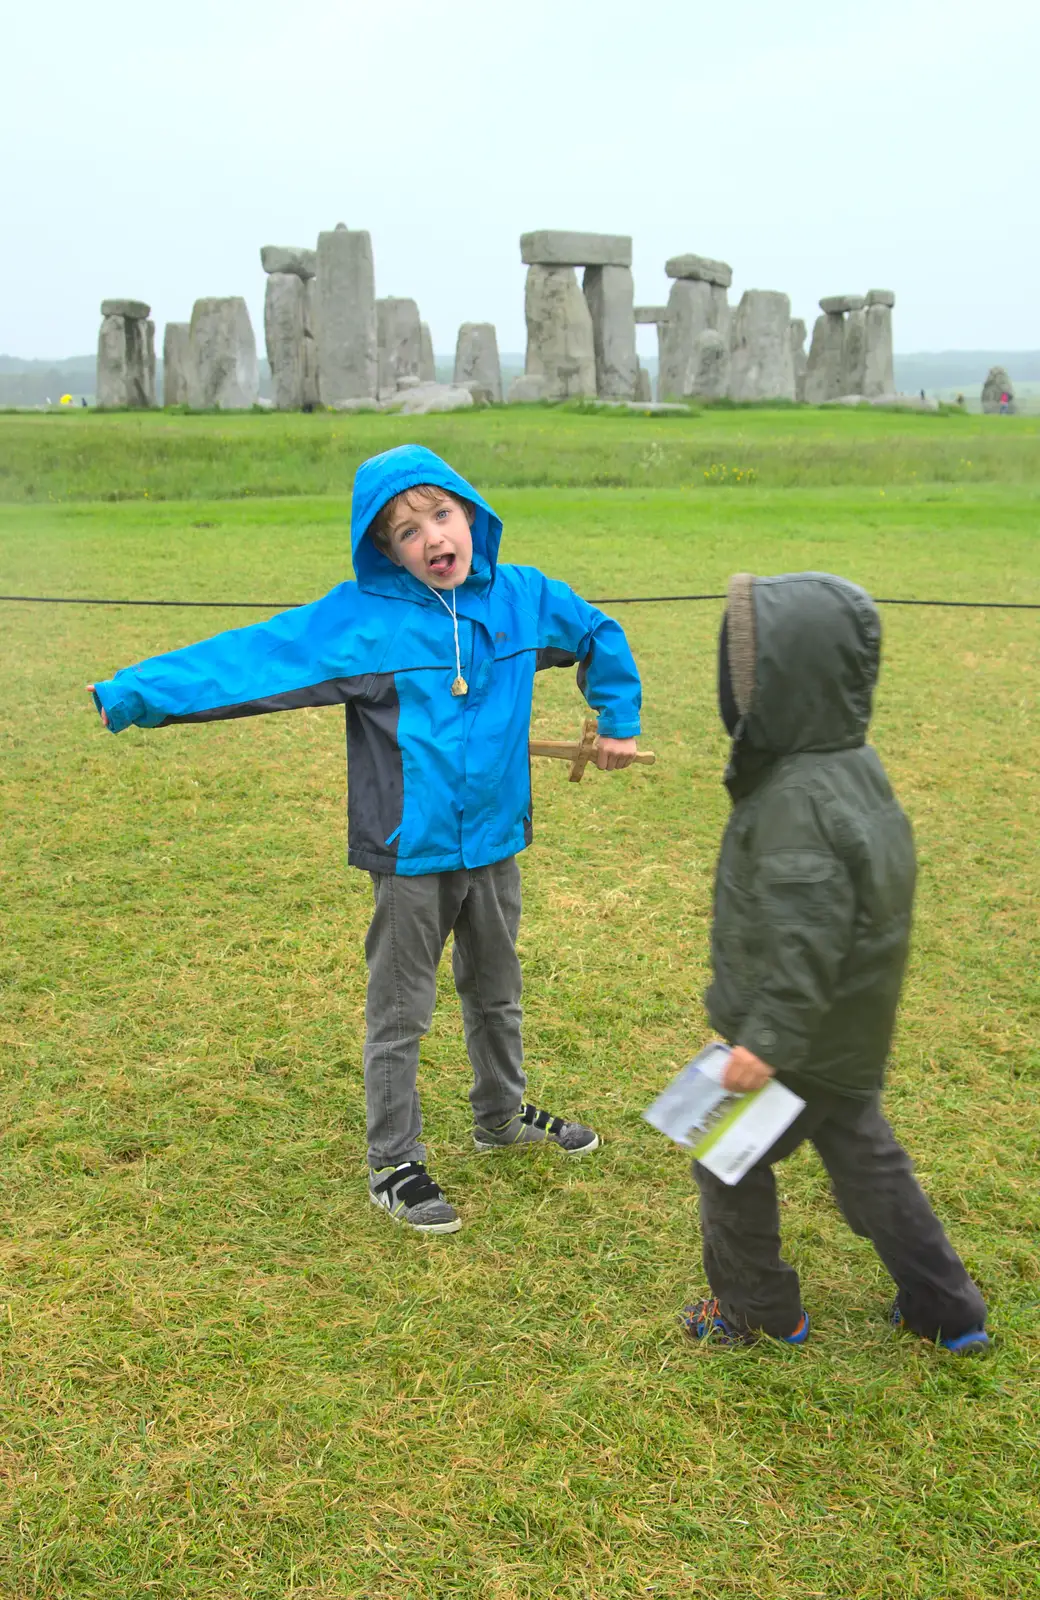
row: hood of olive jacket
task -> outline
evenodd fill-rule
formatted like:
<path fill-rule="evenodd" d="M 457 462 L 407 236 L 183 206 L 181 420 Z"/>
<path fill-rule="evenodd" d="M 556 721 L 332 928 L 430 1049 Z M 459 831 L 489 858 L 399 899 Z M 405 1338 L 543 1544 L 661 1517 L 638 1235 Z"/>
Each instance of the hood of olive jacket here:
<path fill-rule="evenodd" d="M 878 675 L 881 631 L 877 609 L 865 591 L 849 581 L 823 573 L 807 572 L 763 578 L 740 573 L 730 580 L 727 618 L 729 664 L 735 699 L 741 718 L 736 737 L 753 749 L 774 755 L 853 748 L 865 742 Z"/>

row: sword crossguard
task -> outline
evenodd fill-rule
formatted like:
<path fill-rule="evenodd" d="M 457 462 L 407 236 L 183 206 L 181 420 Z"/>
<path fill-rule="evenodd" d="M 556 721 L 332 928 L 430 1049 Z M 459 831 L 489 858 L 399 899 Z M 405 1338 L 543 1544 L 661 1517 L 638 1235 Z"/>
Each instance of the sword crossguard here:
<path fill-rule="evenodd" d="M 597 732 L 597 722 L 595 718 L 587 718 L 584 722 L 581 736 L 578 742 L 531 740 L 529 744 L 529 755 L 570 761 L 569 782 L 580 782 L 587 764 L 595 758 L 598 741 Z M 655 764 L 655 753 L 648 751 L 638 751 L 633 758 L 634 762 L 643 765 Z"/>

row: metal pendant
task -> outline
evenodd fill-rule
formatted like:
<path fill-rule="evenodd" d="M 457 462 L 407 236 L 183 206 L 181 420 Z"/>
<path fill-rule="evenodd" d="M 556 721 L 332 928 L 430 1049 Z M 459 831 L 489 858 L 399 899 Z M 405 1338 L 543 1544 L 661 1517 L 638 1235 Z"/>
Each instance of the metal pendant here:
<path fill-rule="evenodd" d="M 455 697 L 459 697 L 467 695 L 468 691 L 468 685 L 465 679 L 460 675 L 454 679 L 451 685 L 451 694 Z"/>

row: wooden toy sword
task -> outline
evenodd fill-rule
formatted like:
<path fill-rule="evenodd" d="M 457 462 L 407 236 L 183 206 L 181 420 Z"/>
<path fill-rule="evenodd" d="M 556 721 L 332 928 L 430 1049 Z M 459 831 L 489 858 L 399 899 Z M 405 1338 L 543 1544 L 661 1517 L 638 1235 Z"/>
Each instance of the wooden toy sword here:
<path fill-rule="evenodd" d="M 530 755 L 571 761 L 569 779 L 573 782 L 580 782 L 588 762 L 594 760 L 597 746 L 597 719 L 585 719 L 581 739 L 575 743 L 560 741 L 530 740 L 529 745 Z M 646 765 L 655 764 L 655 753 L 648 751 L 638 751 L 631 759 L 636 763 Z"/>

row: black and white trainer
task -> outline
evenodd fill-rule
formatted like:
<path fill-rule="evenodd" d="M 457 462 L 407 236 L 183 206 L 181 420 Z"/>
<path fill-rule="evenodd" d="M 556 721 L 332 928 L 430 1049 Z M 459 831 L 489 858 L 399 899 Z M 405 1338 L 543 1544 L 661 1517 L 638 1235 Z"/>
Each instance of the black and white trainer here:
<path fill-rule="evenodd" d="M 393 1221 L 423 1233 L 453 1233 L 461 1229 L 462 1221 L 422 1163 L 413 1161 L 369 1171 L 369 1200 L 387 1211 Z"/>
<path fill-rule="evenodd" d="M 554 1142 L 567 1156 L 580 1157 L 596 1151 L 600 1144 L 599 1136 L 590 1128 L 577 1122 L 563 1120 L 547 1111 L 528 1104 L 522 1104 L 518 1112 L 504 1123 L 493 1128 L 475 1127 L 473 1131 L 474 1144 L 479 1154 L 490 1154 L 520 1144 Z"/>

